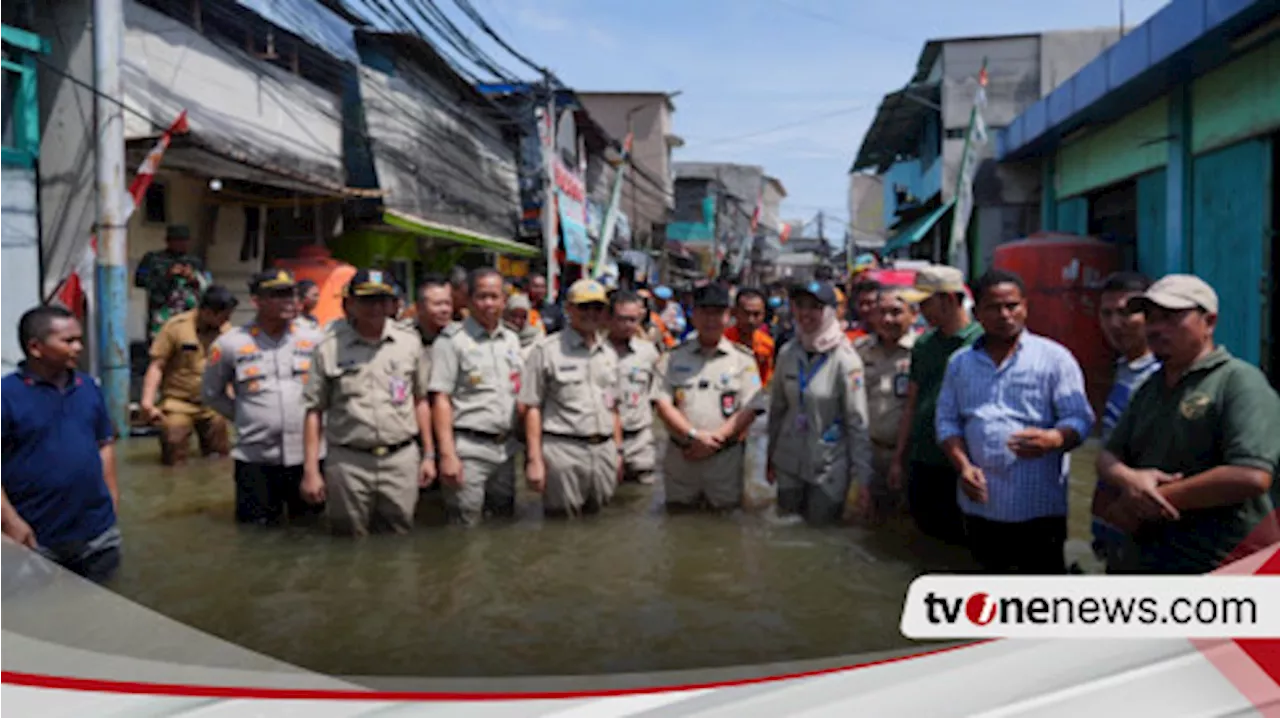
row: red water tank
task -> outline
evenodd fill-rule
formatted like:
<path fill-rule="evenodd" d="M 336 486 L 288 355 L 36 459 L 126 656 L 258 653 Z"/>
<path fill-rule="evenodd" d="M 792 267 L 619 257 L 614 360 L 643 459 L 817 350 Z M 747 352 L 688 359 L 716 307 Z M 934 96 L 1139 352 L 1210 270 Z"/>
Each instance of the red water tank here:
<path fill-rule="evenodd" d="M 1070 349 L 1083 369 L 1089 397 L 1097 415 L 1101 415 L 1114 375 L 1114 355 L 1102 335 L 1098 317 L 1098 301 L 1100 284 L 1106 277 L 1120 269 L 1121 257 L 1117 246 L 1091 238 L 1053 233 L 1039 233 L 1024 239 L 1000 245 L 995 249 L 993 267 L 1018 274 L 1026 283 L 1028 304 L 1027 326 L 1030 331 L 1053 339 Z"/>
<path fill-rule="evenodd" d="M 335 319 L 343 316 L 342 305 L 342 294 L 345 287 L 357 269 L 348 263 L 333 258 L 328 249 L 320 246 L 306 246 L 299 249 L 298 257 L 275 260 L 275 267 L 290 271 L 298 281 L 311 280 L 320 288 L 320 300 L 315 310 L 315 316 L 322 326 Z"/>

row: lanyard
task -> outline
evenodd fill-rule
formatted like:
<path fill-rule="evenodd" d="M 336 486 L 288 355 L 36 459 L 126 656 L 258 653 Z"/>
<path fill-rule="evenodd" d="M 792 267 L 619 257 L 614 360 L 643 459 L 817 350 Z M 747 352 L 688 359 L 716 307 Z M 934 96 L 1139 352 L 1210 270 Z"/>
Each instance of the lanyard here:
<path fill-rule="evenodd" d="M 822 354 L 813 364 L 807 373 L 804 359 L 798 359 L 798 372 L 799 394 L 800 409 L 802 413 L 805 408 L 805 396 L 809 383 L 816 374 L 822 369 L 830 355 L 828 354 Z"/>

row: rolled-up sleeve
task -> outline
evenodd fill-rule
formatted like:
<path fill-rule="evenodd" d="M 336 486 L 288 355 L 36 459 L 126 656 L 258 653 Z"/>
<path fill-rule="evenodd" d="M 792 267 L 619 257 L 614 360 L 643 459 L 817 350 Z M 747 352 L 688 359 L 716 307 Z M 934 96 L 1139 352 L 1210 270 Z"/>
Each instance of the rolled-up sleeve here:
<path fill-rule="evenodd" d="M 1058 361 L 1052 397 L 1055 420 L 1055 428 L 1061 430 L 1071 429 L 1083 440 L 1089 436 L 1095 421 L 1095 415 L 1088 399 L 1082 371 L 1073 356 L 1064 350 Z"/>
<path fill-rule="evenodd" d="M 964 436 L 959 396 L 962 368 L 965 357 L 962 353 L 952 358 L 947 367 L 936 405 L 935 422 L 936 440 L 939 445 L 951 438 Z"/>
<path fill-rule="evenodd" d="M 214 344 L 202 378 L 202 391 L 205 404 L 224 417 L 234 420 L 235 414 L 235 404 L 227 394 L 227 387 L 234 376 L 234 366 L 229 345 L 219 338 Z"/>

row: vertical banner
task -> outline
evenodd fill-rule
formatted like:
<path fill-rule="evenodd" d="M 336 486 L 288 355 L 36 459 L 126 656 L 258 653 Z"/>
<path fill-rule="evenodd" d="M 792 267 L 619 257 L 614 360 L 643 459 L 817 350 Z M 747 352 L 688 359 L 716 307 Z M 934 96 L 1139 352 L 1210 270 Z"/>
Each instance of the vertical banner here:
<path fill-rule="evenodd" d="M 564 240 L 564 249 L 567 262 L 585 266 L 591 261 L 591 241 L 587 232 L 586 194 L 585 185 L 581 178 L 557 158 L 555 162 L 555 191 L 558 216 Z"/>
<path fill-rule="evenodd" d="M 969 253 L 967 239 L 967 231 L 973 209 L 973 185 L 981 151 L 989 140 L 983 112 L 986 104 L 987 64 L 985 58 L 978 79 L 978 83 L 965 140 L 956 187 L 956 201 L 954 206 L 949 257 L 949 264 L 967 274 L 969 269 Z"/>

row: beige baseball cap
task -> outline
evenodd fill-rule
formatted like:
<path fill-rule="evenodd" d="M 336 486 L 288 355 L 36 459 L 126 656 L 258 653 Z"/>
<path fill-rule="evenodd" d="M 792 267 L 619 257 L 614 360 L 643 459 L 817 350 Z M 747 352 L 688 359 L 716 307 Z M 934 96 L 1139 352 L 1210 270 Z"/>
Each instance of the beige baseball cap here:
<path fill-rule="evenodd" d="M 532 304 L 527 294 L 517 293 L 510 296 L 507 301 L 505 309 L 510 310 L 521 310 L 528 311 L 532 309 Z"/>
<path fill-rule="evenodd" d="M 902 290 L 901 295 L 903 299 L 911 303 L 920 303 L 934 294 L 941 293 L 961 294 L 966 292 L 963 273 L 959 269 L 944 265 L 931 265 L 917 271 L 913 287 Z"/>
<path fill-rule="evenodd" d="M 1198 308 L 1214 314 L 1218 313 L 1219 303 L 1217 294 L 1211 286 L 1203 280 L 1193 275 L 1181 274 L 1169 274 L 1156 281 L 1144 294 L 1129 299 L 1129 307 L 1136 309 L 1142 305 L 1148 303 L 1170 310 L 1178 310 Z"/>

